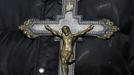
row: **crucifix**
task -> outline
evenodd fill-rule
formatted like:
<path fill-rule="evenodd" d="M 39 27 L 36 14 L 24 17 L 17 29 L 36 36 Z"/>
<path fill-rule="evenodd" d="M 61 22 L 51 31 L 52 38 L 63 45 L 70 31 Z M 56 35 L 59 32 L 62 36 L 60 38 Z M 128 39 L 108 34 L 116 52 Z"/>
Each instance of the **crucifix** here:
<path fill-rule="evenodd" d="M 19 26 L 19 29 L 23 31 L 26 36 L 30 38 L 35 38 L 41 36 L 58 36 L 62 39 L 57 39 L 61 41 L 61 49 L 59 55 L 60 60 L 59 61 L 59 74 L 57 75 L 74 75 L 75 63 L 75 52 L 76 38 L 81 35 L 85 34 L 85 36 L 93 36 L 97 37 L 101 39 L 109 39 L 113 34 L 119 30 L 119 28 L 115 25 L 114 24 L 111 20 L 107 19 L 103 19 L 96 21 L 83 21 L 81 20 L 81 16 L 77 15 L 76 16 L 78 4 L 77 2 L 79 1 L 75 0 L 62 0 L 62 15 L 57 15 L 57 17 L 56 21 L 47 20 L 43 21 L 38 19 L 30 19 L 26 21 L 25 21 L 23 25 Z"/>

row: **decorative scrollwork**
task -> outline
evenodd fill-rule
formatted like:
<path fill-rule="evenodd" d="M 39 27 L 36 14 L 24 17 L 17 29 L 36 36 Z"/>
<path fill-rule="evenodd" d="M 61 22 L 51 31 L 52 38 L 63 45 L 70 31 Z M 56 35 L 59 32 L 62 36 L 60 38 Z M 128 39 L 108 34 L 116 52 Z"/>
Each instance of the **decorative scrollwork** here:
<path fill-rule="evenodd" d="M 66 8 L 66 12 L 71 11 L 73 10 L 74 6 L 74 1 L 72 0 L 67 0 Z"/>
<path fill-rule="evenodd" d="M 98 38 L 107 39 L 111 38 L 111 37 L 115 32 L 119 31 L 119 27 L 114 24 L 114 22 L 109 19 L 102 19 L 102 21 L 106 24 L 104 25 L 108 25 L 106 26 L 107 28 L 103 35 L 98 36 Z"/>
<path fill-rule="evenodd" d="M 22 32 L 23 30 L 23 32 L 28 38 L 32 38 L 33 34 L 28 28 L 28 26 L 32 24 L 33 23 L 33 19 L 28 19 L 28 20 L 24 22 L 24 24 L 18 27 Z"/>

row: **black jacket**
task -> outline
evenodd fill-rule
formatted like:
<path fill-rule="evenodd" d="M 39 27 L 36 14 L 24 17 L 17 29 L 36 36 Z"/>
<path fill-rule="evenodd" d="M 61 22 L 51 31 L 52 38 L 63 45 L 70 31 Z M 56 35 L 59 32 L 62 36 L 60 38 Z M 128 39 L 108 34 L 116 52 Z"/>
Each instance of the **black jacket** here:
<path fill-rule="evenodd" d="M 0 75 L 39 75 L 38 70 L 39 68 L 43 67 L 45 70 L 44 74 L 40 74 L 43 75 L 58 75 L 58 53 L 60 46 L 59 42 L 55 42 L 53 37 L 41 37 L 34 39 L 30 39 L 25 36 L 18 28 L 19 25 L 23 24 L 24 21 L 30 18 L 38 18 L 42 20 L 49 18 L 49 19 L 54 20 L 56 19 L 56 15 L 62 14 L 61 13 L 61 4 L 62 6 L 61 0 L 0 0 Z M 111 39 L 107 40 L 97 39 L 99 38 L 93 37 L 83 37 L 83 41 L 81 41 L 77 42 L 76 51 L 76 62 L 75 75 L 134 75 L 134 20 L 134 0 L 79 0 L 78 13 L 79 15 L 83 15 L 83 20 L 98 20 L 104 18 L 108 18 L 114 21 L 116 24 L 120 29 L 120 31 L 114 34 L 114 35 Z"/>

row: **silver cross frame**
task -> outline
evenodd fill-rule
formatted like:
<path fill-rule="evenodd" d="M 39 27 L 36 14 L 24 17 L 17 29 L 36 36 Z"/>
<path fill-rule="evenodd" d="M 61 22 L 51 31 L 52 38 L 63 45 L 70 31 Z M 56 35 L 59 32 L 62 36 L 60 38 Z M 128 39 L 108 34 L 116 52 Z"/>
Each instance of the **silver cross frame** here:
<path fill-rule="evenodd" d="M 27 37 L 31 38 L 35 38 L 41 36 L 52 36 L 52 34 L 47 30 L 46 29 L 44 26 L 44 25 L 48 25 L 53 29 L 57 31 L 61 32 L 61 28 L 66 25 L 70 27 L 72 33 L 74 34 L 85 29 L 90 25 L 93 25 L 94 26 L 93 30 L 92 30 L 85 35 L 86 36 L 95 36 L 102 39 L 109 39 L 113 34 L 113 33 L 118 31 L 119 29 L 118 27 L 114 25 L 114 24 L 111 20 L 107 19 L 103 19 L 96 21 L 82 21 L 81 17 L 80 15 L 76 15 L 78 7 L 77 2 L 79 1 L 75 0 L 66 0 L 62 0 L 62 14 L 64 15 L 57 15 L 57 17 L 56 21 L 47 21 L 49 20 L 44 21 L 37 19 L 30 19 L 26 21 L 25 21 L 23 25 L 19 26 L 19 29 L 23 31 L 27 36 Z M 71 64 L 69 71 L 69 75 L 74 75 L 74 68 L 75 64 L 73 64 L 72 66 Z M 63 75 L 62 74 L 60 70 L 60 65 L 59 67 L 59 75 Z M 70 5 L 69 2 L 69 1 L 70 1 Z M 74 49 L 75 51 L 75 46 Z M 62 47 L 62 44 L 61 45 Z"/>

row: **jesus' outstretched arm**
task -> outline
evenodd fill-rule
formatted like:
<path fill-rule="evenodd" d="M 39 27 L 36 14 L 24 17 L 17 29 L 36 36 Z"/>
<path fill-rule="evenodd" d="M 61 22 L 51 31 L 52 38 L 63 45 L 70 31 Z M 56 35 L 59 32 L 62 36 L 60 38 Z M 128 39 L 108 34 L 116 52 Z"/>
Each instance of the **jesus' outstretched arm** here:
<path fill-rule="evenodd" d="M 46 29 L 52 33 L 54 35 L 58 36 L 62 36 L 62 34 L 60 32 L 53 29 L 48 25 L 44 25 Z"/>
<path fill-rule="evenodd" d="M 76 34 L 73 36 L 79 37 L 77 36 L 81 36 L 92 30 L 94 27 L 93 25 L 90 25 L 88 28 L 82 31 L 80 31 Z"/>

